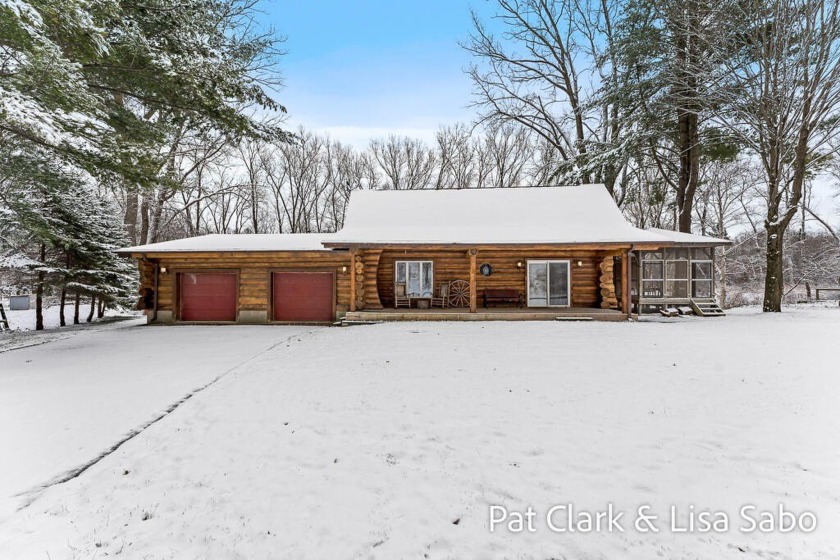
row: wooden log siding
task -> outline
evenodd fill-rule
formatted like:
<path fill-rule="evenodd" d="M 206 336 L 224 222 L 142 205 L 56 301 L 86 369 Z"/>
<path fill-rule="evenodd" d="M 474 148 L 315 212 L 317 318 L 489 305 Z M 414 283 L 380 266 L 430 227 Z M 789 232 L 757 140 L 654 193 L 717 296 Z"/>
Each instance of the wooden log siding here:
<path fill-rule="evenodd" d="M 493 268 L 492 276 L 483 276 L 476 271 L 476 293 L 479 307 L 481 306 L 485 289 L 503 288 L 516 289 L 522 292 L 524 301 L 526 291 L 526 271 L 524 267 L 528 260 L 548 259 L 553 260 L 569 260 L 571 272 L 571 307 L 600 307 L 600 263 L 605 256 L 614 254 L 614 252 L 580 249 L 530 248 L 504 248 L 480 247 L 476 256 L 476 267 L 488 262 Z M 435 289 L 442 282 L 470 279 L 470 259 L 467 249 L 414 248 L 402 250 L 382 250 L 377 277 L 379 298 L 383 307 L 393 307 L 395 262 L 399 260 L 431 260 L 434 264 L 434 275 Z M 523 268 L 517 268 L 517 262 L 523 262 Z"/>
<path fill-rule="evenodd" d="M 342 313 L 349 309 L 350 295 L 350 258 L 348 252 L 338 251 L 288 251 L 274 252 L 168 253 L 147 254 L 148 260 L 154 260 L 167 269 L 167 273 L 160 276 L 158 308 L 163 311 L 175 311 L 176 273 L 180 270 L 239 270 L 239 310 L 264 311 L 270 315 L 271 272 L 275 270 L 335 270 L 337 296 L 336 311 Z M 141 286 L 152 286 L 154 281 L 152 268 L 142 267 Z M 347 266 L 347 274 L 342 271 Z"/>
<path fill-rule="evenodd" d="M 139 259 L 138 263 L 140 282 L 138 293 L 142 295 L 145 288 L 154 289 L 154 262 L 147 259 Z"/>
<path fill-rule="evenodd" d="M 158 295 L 158 310 L 175 312 L 176 274 L 177 270 L 239 270 L 239 309 L 270 312 L 271 270 L 335 270 L 337 295 L 336 310 L 341 314 L 350 309 L 351 276 L 355 277 L 357 294 L 356 305 L 359 309 L 375 310 L 393 306 L 395 261 L 400 260 L 429 260 L 433 262 L 435 290 L 443 282 L 458 280 L 470 281 L 470 257 L 468 248 L 429 246 L 404 249 L 359 247 L 356 251 L 357 260 L 347 251 L 226 252 L 178 253 L 148 253 L 141 262 L 141 287 L 154 288 L 154 261 L 168 270 L 160 276 Z M 562 247 L 477 247 L 476 267 L 488 262 L 493 268 L 492 276 L 486 277 L 475 271 L 477 305 L 482 306 L 484 290 L 507 288 L 521 291 L 524 299 L 527 291 L 525 263 L 529 260 L 569 260 L 571 273 L 571 306 L 584 308 L 601 307 L 601 263 L 604 259 L 621 253 L 613 249 L 578 249 Z M 523 262 L 523 268 L 517 268 L 517 262 Z"/>
<path fill-rule="evenodd" d="M 622 280 L 621 285 L 622 292 L 621 303 L 622 312 L 629 317 L 631 309 L 630 294 L 630 267 L 629 263 L 630 259 L 630 255 L 629 251 L 625 251 L 622 255 L 621 260 L 622 265 L 621 276 Z"/>
<path fill-rule="evenodd" d="M 364 290 L 363 308 L 368 309 L 382 309 L 383 306 L 380 300 L 380 296 L 377 283 L 378 273 L 382 251 L 381 249 L 360 250 L 363 264 L 364 278 L 363 286 Z"/>
<path fill-rule="evenodd" d="M 356 284 L 356 277 L 357 259 L 361 262 L 361 257 L 357 255 L 357 250 L 353 249 L 350 252 L 351 257 L 350 262 L 350 296 L 349 311 L 357 311 L 357 298 L 362 297 L 363 299 L 363 293 L 361 296 L 357 293 Z"/>
<path fill-rule="evenodd" d="M 618 309 L 618 301 L 615 289 L 614 263 L 615 257 L 611 255 L 603 258 L 600 263 L 600 284 L 601 308 L 608 309 Z"/>

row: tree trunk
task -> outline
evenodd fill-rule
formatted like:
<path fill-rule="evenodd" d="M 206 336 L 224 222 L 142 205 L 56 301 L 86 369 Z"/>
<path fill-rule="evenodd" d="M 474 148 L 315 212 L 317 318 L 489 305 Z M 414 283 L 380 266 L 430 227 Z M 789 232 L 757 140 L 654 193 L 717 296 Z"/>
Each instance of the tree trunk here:
<path fill-rule="evenodd" d="M 93 319 L 96 307 L 96 296 L 92 294 L 91 299 L 90 308 L 89 313 L 86 320 L 87 323 L 91 323 Z"/>
<path fill-rule="evenodd" d="M 66 288 L 62 288 L 60 298 L 60 327 L 66 327 L 65 312 L 64 308 L 66 300 Z"/>
<path fill-rule="evenodd" d="M 147 195 L 143 195 L 142 197 L 140 209 L 140 230 L 139 234 L 140 238 L 140 244 L 148 244 L 150 223 L 150 209 L 149 200 Z"/>
<path fill-rule="evenodd" d="M 691 69 L 698 62 L 697 43 L 693 36 L 695 29 L 698 25 L 695 13 L 697 8 L 690 4 L 686 9 L 685 29 L 677 32 L 676 53 L 678 61 L 679 84 L 676 92 L 677 106 L 679 163 L 678 183 L 676 196 L 677 210 L 677 225 L 680 232 L 691 233 L 693 203 L 699 180 L 700 148 L 698 108 L 697 98 L 698 80 Z"/>
<path fill-rule="evenodd" d="M 158 196 L 155 202 L 154 207 L 151 213 L 149 232 L 149 243 L 157 243 L 160 239 L 160 230 L 163 210 L 165 203 L 162 196 Z"/>
<path fill-rule="evenodd" d="M 80 323 L 80 310 L 81 294 L 78 292 L 76 292 L 74 298 L 74 315 L 73 324 L 76 325 Z"/>
<path fill-rule="evenodd" d="M 126 195 L 126 210 L 124 218 L 124 223 L 128 237 L 130 238 L 132 245 L 138 245 L 137 217 L 138 211 L 138 193 L 132 190 L 129 190 Z"/>
<path fill-rule="evenodd" d="M 783 239 L 784 235 L 778 226 L 767 227 L 766 255 L 767 271 L 766 269 L 765 288 L 763 307 L 763 312 L 781 312 L 784 277 L 783 276 L 784 271 L 783 260 Z"/>
<path fill-rule="evenodd" d="M 687 233 L 691 232 L 693 206 L 694 199 L 698 184 L 700 157 L 700 149 L 698 119 L 696 114 L 692 112 L 690 108 L 683 108 L 678 113 L 680 165 L 678 179 L 678 187 L 676 195 L 678 231 Z"/>
<path fill-rule="evenodd" d="M 41 269 L 37 276 L 36 299 L 36 330 L 44 330 L 43 307 L 43 297 L 45 274 Z M 40 244 L 40 262 L 45 264 L 46 256 L 46 248 L 44 244 Z"/>
<path fill-rule="evenodd" d="M 765 290 L 763 312 L 781 312 L 784 283 L 784 257 L 783 252 L 784 236 L 802 201 L 808 160 L 809 127 L 806 119 L 801 126 L 792 164 L 793 178 L 790 184 L 790 194 L 787 200 L 787 210 L 780 216 L 780 209 L 783 198 L 782 193 L 778 187 L 778 178 L 774 176 L 769 177 L 768 215 L 765 227 L 767 235 L 766 246 L 766 267 Z M 803 109 L 803 114 L 810 114 L 810 99 L 806 98 Z M 773 152 L 780 156 L 781 150 Z"/>
<path fill-rule="evenodd" d="M 66 283 L 68 279 L 65 276 L 65 284 L 62 288 L 60 298 L 60 326 L 62 327 L 66 326 L 65 309 L 67 291 L 66 288 Z M 69 274 L 71 266 L 71 257 L 69 252 L 66 252 L 65 257 L 66 268 Z"/>
<path fill-rule="evenodd" d="M 104 316 L 105 308 L 105 302 L 103 298 L 100 298 L 97 311 L 97 318 L 101 320 Z"/>

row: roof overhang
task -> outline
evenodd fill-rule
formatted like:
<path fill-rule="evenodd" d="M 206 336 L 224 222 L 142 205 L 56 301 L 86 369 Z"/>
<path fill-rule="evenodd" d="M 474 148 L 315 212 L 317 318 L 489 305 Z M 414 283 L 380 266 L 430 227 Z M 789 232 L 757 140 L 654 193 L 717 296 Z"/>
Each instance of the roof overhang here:
<path fill-rule="evenodd" d="M 323 246 L 333 249 L 347 249 L 370 248 L 393 249 L 435 247 L 433 248 L 462 248 L 466 249 L 487 247 L 514 248 L 539 247 L 564 248 L 584 248 L 596 250 L 600 249 L 607 250 L 617 249 L 650 250 L 668 247 L 711 247 L 731 245 L 732 241 L 713 238 L 708 238 L 707 242 L 699 240 L 689 242 L 669 240 L 655 241 L 650 240 L 636 241 L 565 242 L 540 241 L 528 242 L 444 242 L 440 241 L 422 242 L 413 241 L 409 242 L 325 242 Z"/>

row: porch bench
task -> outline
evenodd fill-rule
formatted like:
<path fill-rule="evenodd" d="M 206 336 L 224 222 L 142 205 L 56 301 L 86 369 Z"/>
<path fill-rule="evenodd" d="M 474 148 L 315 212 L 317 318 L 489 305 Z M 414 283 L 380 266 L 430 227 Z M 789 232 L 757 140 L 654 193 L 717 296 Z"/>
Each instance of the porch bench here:
<path fill-rule="evenodd" d="M 521 292 L 515 289 L 486 289 L 483 294 L 484 306 L 486 309 L 491 303 L 495 304 L 504 303 L 515 303 L 519 307 L 523 307 L 523 300 Z"/>

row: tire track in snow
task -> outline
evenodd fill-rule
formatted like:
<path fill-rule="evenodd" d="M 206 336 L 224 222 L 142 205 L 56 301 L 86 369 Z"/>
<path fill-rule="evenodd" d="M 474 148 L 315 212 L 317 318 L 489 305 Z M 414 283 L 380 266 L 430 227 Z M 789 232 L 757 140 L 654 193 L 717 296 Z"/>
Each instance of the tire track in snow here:
<path fill-rule="evenodd" d="M 212 386 L 225 377 L 242 367 L 270 352 L 282 344 L 310 335 L 321 330 L 321 328 L 314 329 L 292 335 L 282 339 L 263 350 L 224 371 L 207 383 L 194 389 L 166 408 L 162 413 L 135 429 L 130 431 L 121 439 L 91 460 L 77 467 L 57 476 L 48 482 L 21 493 L 15 494 L 14 497 L 22 497 L 29 496 L 28 500 L 15 511 L 19 512 L 30 506 L 47 489 L 70 481 L 77 478 L 94 466 L 115 452 L 125 444 L 130 441 L 150 427 L 168 416 L 191 398 Z"/>

